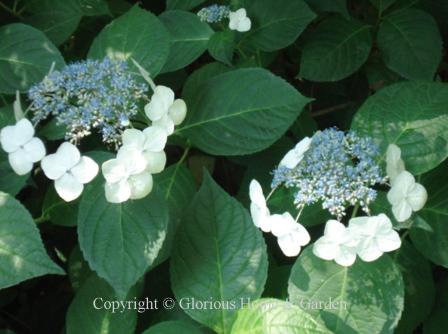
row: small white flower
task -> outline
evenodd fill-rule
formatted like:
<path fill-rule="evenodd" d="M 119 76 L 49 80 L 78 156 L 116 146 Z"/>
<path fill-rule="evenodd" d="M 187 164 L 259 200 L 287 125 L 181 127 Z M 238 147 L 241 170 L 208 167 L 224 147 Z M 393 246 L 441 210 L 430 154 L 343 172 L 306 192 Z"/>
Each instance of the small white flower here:
<path fill-rule="evenodd" d="M 385 252 L 389 252 L 398 249 L 401 245 L 401 240 L 398 233 L 394 231 L 390 220 L 384 213 L 377 216 L 363 217 L 358 217 L 350 219 L 348 228 L 353 236 L 358 240 L 357 253 L 360 258 L 364 261 L 369 262 L 376 260 Z"/>
<path fill-rule="evenodd" d="M 358 241 L 354 235 L 352 234 L 350 229 L 346 228 L 343 224 L 336 220 L 328 220 L 325 227 L 324 235 L 315 242 L 313 246 L 313 252 L 316 256 L 325 260 L 335 260 L 336 263 L 342 266 L 351 266 L 356 260 Z"/>
<path fill-rule="evenodd" d="M 296 145 L 292 150 L 288 151 L 286 155 L 283 157 L 279 164 L 280 166 L 284 166 L 290 169 L 292 169 L 296 167 L 300 162 L 303 158 L 305 153 L 309 150 L 312 140 L 311 138 L 307 137 L 303 139 L 298 143 Z"/>
<path fill-rule="evenodd" d="M 289 212 L 286 212 L 281 215 L 277 214 L 270 216 L 270 221 L 271 231 L 273 235 L 277 237 L 277 241 L 282 251 L 286 256 L 291 257 L 297 256 L 300 253 L 301 247 L 307 245 L 310 241 L 310 236 L 307 230 L 300 224 L 296 222 Z"/>
<path fill-rule="evenodd" d="M 167 140 L 167 136 L 166 132 L 158 127 L 151 126 L 142 131 L 135 129 L 129 129 L 125 130 L 122 136 L 122 147 L 131 147 L 139 150 L 145 159 L 146 163 L 146 170 L 153 174 L 162 172 L 166 164 L 166 155 L 164 151 Z"/>
<path fill-rule="evenodd" d="M 121 203 L 131 199 L 139 199 L 145 197 L 151 192 L 153 184 L 152 174 L 147 170 L 147 162 L 140 149 L 129 146 L 124 146 L 119 149 L 116 158 L 104 162 L 102 166 L 102 171 L 106 180 L 105 189 L 106 199 L 112 203 Z"/>
<path fill-rule="evenodd" d="M 413 175 L 407 171 L 402 171 L 395 179 L 387 195 L 387 199 L 392 206 L 392 211 L 395 217 L 398 222 L 403 222 L 410 218 L 413 211 L 416 212 L 423 208 L 427 200 L 427 193 L 425 188 L 420 184 L 415 182 L 415 179 Z"/>
<path fill-rule="evenodd" d="M 251 20 L 247 16 L 246 10 L 243 8 L 241 8 L 237 10 L 237 11 L 229 13 L 229 27 L 231 30 L 235 30 L 241 32 L 246 32 L 250 30 L 251 28 Z"/>
<path fill-rule="evenodd" d="M 386 172 L 392 184 L 396 178 L 401 172 L 405 170 L 405 167 L 404 162 L 401 158 L 401 150 L 398 146 L 394 144 L 390 144 L 387 149 L 386 156 Z"/>
<path fill-rule="evenodd" d="M 4 127 L 0 133 L 0 142 L 3 150 L 8 153 L 8 160 L 14 172 L 19 175 L 25 175 L 31 171 L 34 163 L 40 161 L 45 156 L 46 152 L 43 142 L 39 138 L 34 137 L 35 131 L 31 123 L 28 119 L 22 119 L 14 125 Z"/>
<path fill-rule="evenodd" d="M 98 172 L 99 168 L 95 161 L 90 158 L 85 156 L 81 156 L 79 150 L 72 144 L 67 142 L 63 142 L 54 154 L 51 154 L 42 159 L 41 166 L 46 176 L 50 179 L 55 181 L 55 189 L 61 198 L 68 202 L 78 198 L 81 194 L 85 184 L 93 180 Z"/>
<path fill-rule="evenodd" d="M 187 108 L 185 102 L 181 99 L 175 99 L 175 93 L 168 87 L 160 85 L 155 87 L 151 100 L 145 107 L 145 112 L 147 116 L 152 122 L 153 125 L 164 129 L 168 135 L 173 134 L 175 125 L 178 125 L 182 123 L 186 116 Z"/>
<path fill-rule="evenodd" d="M 254 179 L 251 182 L 249 188 L 249 196 L 251 200 L 250 209 L 251 215 L 255 226 L 259 228 L 265 232 L 271 232 L 270 221 L 270 212 L 267 206 L 266 201 L 261 186 L 258 181 Z"/>

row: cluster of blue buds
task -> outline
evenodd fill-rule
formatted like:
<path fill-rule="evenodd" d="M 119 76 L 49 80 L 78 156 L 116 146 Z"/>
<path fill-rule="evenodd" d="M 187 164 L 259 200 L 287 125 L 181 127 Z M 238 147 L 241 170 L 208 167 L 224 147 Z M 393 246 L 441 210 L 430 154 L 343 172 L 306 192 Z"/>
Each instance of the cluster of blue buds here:
<path fill-rule="evenodd" d="M 272 188 L 282 185 L 297 189 L 295 193 L 295 203 L 299 209 L 312 203 L 321 202 L 323 208 L 327 210 L 333 215 L 340 219 L 345 215 L 345 210 L 350 206 L 360 205 L 365 212 L 369 212 L 368 206 L 376 197 L 377 193 L 372 187 L 377 184 L 383 184 L 387 183 L 387 177 L 383 176 L 379 165 L 380 157 L 379 149 L 371 138 L 361 137 L 352 131 L 345 133 L 334 128 L 316 132 L 312 138 L 309 147 L 303 154 L 303 159 L 293 168 L 289 168 L 280 164 L 273 174 Z"/>
<path fill-rule="evenodd" d="M 101 61 L 95 60 L 88 60 L 70 64 L 60 71 L 52 71 L 39 83 L 29 89 L 28 96 L 31 102 L 30 108 L 33 112 L 33 122 L 36 124 L 46 119 L 51 115 L 55 117 L 58 125 L 66 126 L 66 139 L 76 143 L 82 138 L 90 134 L 95 130 L 101 134 L 105 143 L 118 145 L 123 130 L 130 125 L 130 118 L 138 112 L 138 104 L 148 90 L 147 84 L 136 81 L 124 61 L 114 61 L 106 58 Z"/>
<path fill-rule="evenodd" d="M 201 9 L 197 14 L 199 17 L 201 21 L 209 23 L 215 23 L 220 22 L 224 19 L 229 17 L 230 10 L 228 6 L 215 4 Z"/>

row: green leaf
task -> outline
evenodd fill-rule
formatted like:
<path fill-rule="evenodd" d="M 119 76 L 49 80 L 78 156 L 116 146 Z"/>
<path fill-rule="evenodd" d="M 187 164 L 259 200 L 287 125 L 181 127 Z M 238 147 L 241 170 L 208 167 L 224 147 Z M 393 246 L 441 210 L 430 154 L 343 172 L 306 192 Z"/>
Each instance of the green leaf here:
<path fill-rule="evenodd" d="M 76 226 L 77 222 L 78 212 L 80 199 L 77 199 L 74 201 L 68 203 L 62 199 L 60 197 L 56 192 L 55 188 L 52 185 L 48 190 L 45 196 L 42 209 L 42 215 L 49 218 L 51 222 L 56 225 L 67 226 Z"/>
<path fill-rule="evenodd" d="M 57 0 L 32 0 L 27 5 L 27 10 L 31 15 L 25 18 L 25 22 L 37 28 L 46 34 L 51 41 L 58 45 L 67 40 L 76 30 L 81 20 L 83 14 L 78 0 L 67 0 L 63 1 Z"/>
<path fill-rule="evenodd" d="M 206 50 L 209 39 L 213 32 L 207 23 L 201 21 L 197 15 L 189 12 L 177 10 L 163 12 L 159 17 L 160 19 L 170 33 L 171 39 L 171 45 L 169 55 L 161 72 L 171 72 L 182 68 L 190 64 L 194 61 Z"/>
<path fill-rule="evenodd" d="M 202 333 L 199 329 L 188 323 L 183 321 L 173 320 L 171 321 L 167 321 L 159 323 L 145 330 L 142 334 L 180 334 L 178 333 L 187 334 L 200 334 Z"/>
<path fill-rule="evenodd" d="M 214 309 L 201 309 L 189 308 L 184 310 L 194 319 L 220 333 L 228 333 L 235 318 L 237 309 L 245 302 L 258 298 L 262 292 L 267 274 L 267 259 L 266 248 L 260 231 L 255 228 L 247 211 L 241 204 L 226 193 L 206 174 L 202 185 L 199 191 L 193 199 L 191 205 L 186 211 L 175 240 L 175 246 L 171 259 L 171 274 L 172 288 L 177 299 L 185 302 L 192 301 L 216 301 L 224 305 L 233 303 L 235 307 L 225 307 Z"/>
<path fill-rule="evenodd" d="M 384 88 L 369 98 L 361 107 L 353 119 L 352 128 L 362 135 L 371 136 L 380 146 L 381 151 L 385 153 L 388 145 L 393 143 L 399 146 L 402 152 L 402 157 L 405 162 L 407 170 L 414 174 L 421 174 L 434 168 L 448 157 L 448 115 L 445 110 L 448 103 L 448 86 L 440 83 L 406 82 L 394 84 Z"/>
<path fill-rule="evenodd" d="M 65 135 L 67 131 L 66 127 L 63 125 L 58 125 L 57 123 L 57 119 L 53 118 L 38 131 L 38 135 L 44 137 L 49 140 L 60 140 L 65 138 Z"/>
<path fill-rule="evenodd" d="M 436 295 L 437 296 L 435 305 L 430 316 L 424 324 L 423 329 L 423 334 L 446 334 L 446 328 L 448 328 L 448 316 L 447 318 L 448 310 L 448 279 L 444 278 L 438 285 Z"/>
<path fill-rule="evenodd" d="M 154 183 L 162 192 L 167 202 L 170 214 L 165 240 L 163 245 L 153 266 L 166 260 L 170 255 L 174 237 L 183 216 L 185 210 L 195 193 L 196 187 L 193 176 L 189 170 L 185 165 L 180 165 L 176 164 L 168 167 L 160 174 L 154 176 Z"/>
<path fill-rule="evenodd" d="M 332 17 L 323 21 L 311 35 L 307 37 L 307 41 L 303 48 L 299 76 L 312 81 L 337 81 L 346 78 L 358 70 L 366 61 L 370 53 L 372 43 L 370 26 L 353 21 L 349 21 L 341 17 Z"/>
<path fill-rule="evenodd" d="M 350 18 L 350 15 L 348 11 L 347 6 L 346 0 L 306 0 L 307 4 L 311 7 L 311 9 L 317 12 L 325 12 L 338 13 L 348 19 Z"/>
<path fill-rule="evenodd" d="M 431 267 L 427 260 L 420 255 L 414 247 L 409 242 L 403 242 L 402 246 L 397 252 L 395 256 L 397 262 L 402 272 L 405 286 L 405 301 L 403 313 L 394 334 L 407 334 L 412 333 L 417 326 L 425 320 L 431 311 L 434 302 L 435 294 L 435 289 L 432 276 Z"/>
<path fill-rule="evenodd" d="M 167 10 L 172 10 L 176 9 L 185 10 L 189 10 L 194 8 L 205 2 L 205 0 L 167 0 L 166 3 Z"/>
<path fill-rule="evenodd" d="M 64 66 L 64 60 L 59 51 L 42 32 L 30 26 L 19 23 L 14 23 L 0 27 L 0 93 L 14 94 L 16 90 L 25 91 L 33 84 L 39 82 L 49 72 L 53 61 L 58 69 Z"/>
<path fill-rule="evenodd" d="M 160 193 L 155 191 L 145 198 L 140 200 L 131 200 L 121 204 L 113 204 L 106 201 L 104 193 L 103 181 L 99 178 L 86 188 L 80 202 L 78 217 L 78 231 L 79 243 L 84 256 L 91 268 L 95 271 L 111 285 L 120 296 L 125 295 L 128 291 L 152 264 L 162 246 L 165 237 L 168 218 L 168 212 L 165 201 Z"/>
<path fill-rule="evenodd" d="M 259 151 L 271 145 L 282 136 L 298 116 L 310 99 L 302 96 L 297 90 L 282 79 L 263 69 L 257 68 L 236 70 L 216 76 L 198 86 L 191 96 L 188 96 L 187 103 L 189 110 L 186 120 L 177 131 L 188 137 L 192 143 L 205 152 L 216 155 L 243 155 Z"/>
<path fill-rule="evenodd" d="M 137 314 L 136 310 L 122 309 L 116 310 L 114 314 L 111 309 L 105 309 L 105 302 L 116 303 L 119 301 L 115 296 L 114 290 L 103 280 L 92 274 L 83 284 L 76 294 L 68 310 L 66 317 L 66 328 L 67 334 L 96 334 L 100 333 L 115 334 L 134 334 L 137 320 Z M 136 297 L 135 288 L 130 291 L 124 300 L 134 301 Z"/>
<path fill-rule="evenodd" d="M 90 16 L 111 15 L 108 5 L 107 1 L 105 0 L 77 0 L 78 2 L 83 15 L 88 16 Z"/>
<path fill-rule="evenodd" d="M 281 333 L 294 334 L 328 334 L 332 333 L 323 326 L 315 321 L 312 317 L 299 307 L 284 301 L 276 299 L 267 298 L 261 299 L 251 303 L 249 307 L 243 309 L 238 312 L 238 316 L 232 328 L 231 334 L 277 334 Z"/>
<path fill-rule="evenodd" d="M 135 5 L 127 12 L 113 21 L 108 25 L 97 35 L 90 48 L 88 55 L 89 58 L 102 59 L 107 56 L 112 59 L 127 60 L 132 57 L 154 77 L 159 73 L 165 63 L 169 53 L 169 46 L 170 40 L 169 35 L 164 26 L 156 16 L 149 12 Z"/>
<path fill-rule="evenodd" d="M 377 11 L 381 13 L 383 12 L 393 4 L 397 1 L 395 0 L 370 0 L 370 2 L 379 10 Z"/>
<path fill-rule="evenodd" d="M 411 8 L 402 10 L 395 11 L 383 18 L 378 33 L 378 46 L 382 53 L 384 61 L 387 67 L 396 72 L 405 78 L 412 80 L 432 80 L 442 58 L 442 39 L 436 23 L 433 17 L 426 13 L 420 10 Z"/>
<path fill-rule="evenodd" d="M 17 284 L 23 281 L 36 277 L 49 274 L 58 274 L 63 275 L 64 271 L 49 258 L 44 247 L 37 228 L 29 212 L 23 207 L 21 203 L 6 193 L 0 192 L 0 238 L 1 242 L 0 255 L 0 289 L 6 288 Z"/>
<path fill-rule="evenodd" d="M 93 273 L 90 269 L 87 263 L 84 259 L 81 251 L 78 245 L 76 245 L 70 254 L 68 262 L 67 270 L 71 285 L 74 291 L 77 291 L 91 275 Z"/>
<path fill-rule="evenodd" d="M 423 220 L 431 229 L 423 229 L 416 225 L 415 220 L 410 232 L 411 238 L 416 248 L 428 259 L 437 264 L 448 268 L 448 225 L 447 221 L 448 217 L 448 183 L 445 181 L 448 170 L 448 161 L 446 161 L 430 173 L 424 175 L 420 181 L 425 187 L 428 193 L 428 200 L 423 209 L 416 213 L 419 218 Z"/>
<path fill-rule="evenodd" d="M 400 272 L 395 264 L 388 255 L 384 255 L 379 259 L 373 262 L 363 262 L 358 258 L 354 265 L 350 267 L 343 267 L 332 261 L 326 261 L 316 257 L 312 252 L 312 246 L 308 246 L 300 256 L 293 267 L 290 278 L 288 291 L 291 302 L 301 306 L 316 319 L 327 327 L 333 334 L 369 334 L 376 333 L 381 334 L 392 333 L 399 320 L 403 309 L 404 295 L 404 289 L 403 280 Z"/>
<path fill-rule="evenodd" d="M 208 50 L 210 54 L 213 58 L 226 64 L 231 65 L 232 61 L 235 43 L 235 34 L 232 30 L 227 30 L 222 32 L 217 32 L 212 35 L 208 43 Z"/>
<path fill-rule="evenodd" d="M 282 49 L 292 44 L 311 22 L 316 16 L 303 0 L 242 0 L 240 6 L 246 8 L 247 14 L 252 21 L 252 26 L 251 30 L 242 34 L 239 45 L 247 45 L 267 52 Z"/>

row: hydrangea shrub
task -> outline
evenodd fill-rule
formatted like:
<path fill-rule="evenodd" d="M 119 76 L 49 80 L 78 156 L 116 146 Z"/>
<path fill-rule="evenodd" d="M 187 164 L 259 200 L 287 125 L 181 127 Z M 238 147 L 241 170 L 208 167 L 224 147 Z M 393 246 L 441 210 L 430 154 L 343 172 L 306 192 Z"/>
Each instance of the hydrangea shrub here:
<path fill-rule="evenodd" d="M 264 334 L 432 334 L 448 332 L 448 179 L 448 87 L 444 44 L 448 31 L 448 3 L 431 0 L 230 0 L 226 1 L 180 0 L 131 1 L 125 0 L 13 0 L 0 2 L 0 333 L 166 334 L 173 333 Z"/>

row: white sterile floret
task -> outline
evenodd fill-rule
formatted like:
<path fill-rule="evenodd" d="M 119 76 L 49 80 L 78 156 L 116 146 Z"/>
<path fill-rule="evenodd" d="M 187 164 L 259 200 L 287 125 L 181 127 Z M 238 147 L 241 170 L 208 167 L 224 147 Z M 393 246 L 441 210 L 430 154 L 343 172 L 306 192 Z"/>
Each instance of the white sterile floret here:
<path fill-rule="evenodd" d="M 401 158 L 401 150 L 398 146 L 394 144 L 390 144 L 387 149 L 386 156 L 386 172 L 392 184 L 396 178 L 401 172 L 405 170 L 405 167 L 404 162 Z"/>
<path fill-rule="evenodd" d="M 237 10 L 237 11 L 229 13 L 229 27 L 231 30 L 235 30 L 241 32 L 246 32 L 250 30 L 251 28 L 251 20 L 247 16 L 246 10 L 243 8 L 241 8 Z"/>
<path fill-rule="evenodd" d="M 395 179 L 387 195 L 387 199 L 392 206 L 392 211 L 395 217 L 398 222 L 403 222 L 410 218 L 413 211 L 416 212 L 423 208 L 427 200 L 427 190 L 420 184 L 415 182 L 415 179 L 413 175 L 407 171 L 402 171 Z"/>
<path fill-rule="evenodd" d="M 290 169 L 292 169 L 296 167 L 300 162 L 303 158 L 305 153 L 309 150 L 312 140 L 311 138 L 307 137 L 303 139 L 298 143 L 296 145 L 292 150 L 288 151 L 286 155 L 283 157 L 279 164 L 279 166 L 284 166 Z"/>
<path fill-rule="evenodd" d="M 125 130 L 122 136 L 122 147 L 131 147 L 136 149 L 141 152 L 146 162 L 146 166 L 145 170 L 149 171 L 152 174 L 160 173 L 164 170 L 166 163 L 166 155 L 164 150 L 167 140 L 167 135 L 164 130 L 153 126 L 151 126 L 142 131 L 135 129 L 129 129 Z"/>
<path fill-rule="evenodd" d="M 398 233 L 394 231 L 390 220 L 384 213 L 377 216 L 363 217 L 358 217 L 350 219 L 348 228 L 353 236 L 358 240 L 357 253 L 360 258 L 364 261 L 369 262 L 376 260 L 385 252 L 389 252 L 398 249 L 401 245 L 401 240 Z"/>
<path fill-rule="evenodd" d="M 145 107 L 145 112 L 147 116 L 152 122 L 153 126 L 159 127 L 165 130 L 168 135 L 172 134 L 174 131 L 174 127 L 182 123 L 186 116 L 187 108 L 185 102 L 181 99 L 176 99 L 173 91 L 168 87 L 159 85 L 155 87 L 151 100 Z"/>
<path fill-rule="evenodd" d="M 25 175 L 31 171 L 34 163 L 40 161 L 45 156 L 46 152 L 43 142 L 38 138 L 34 137 L 35 131 L 31 123 L 28 119 L 22 119 L 14 125 L 4 127 L 0 133 L 0 142 L 3 150 L 8 153 L 8 160 L 14 172 L 19 175 Z"/>
<path fill-rule="evenodd" d="M 46 176 L 50 179 L 55 181 L 55 188 L 60 197 L 66 201 L 71 201 L 79 197 L 83 190 L 85 184 L 93 180 L 97 174 L 99 169 L 97 163 L 90 158 L 85 156 L 82 156 L 76 146 L 68 142 L 63 142 L 54 154 L 51 154 L 42 159 L 41 166 Z"/>
<path fill-rule="evenodd" d="M 342 266 L 351 266 L 356 260 L 358 241 L 348 228 L 337 220 L 329 220 L 326 224 L 323 236 L 316 241 L 313 246 L 313 252 L 316 256 L 325 260 L 335 260 L 336 263 Z"/>
<path fill-rule="evenodd" d="M 291 257 L 297 256 L 300 252 L 301 248 L 306 245 L 310 242 L 310 236 L 307 230 L 302 225 L 295 221 L 289 212 L 286 212 L 282 214 L 275 214 L 270 217 L 270 221 L 271 229 L 272 234 L 277 237 L 277 241 L 282 251 L 286 256 Z"/>
<path fill-rule="evenodd" d="M 251 215 L 255 226 L 259 228 L 265 232 L 271 232 L 270 221 L 270 213 L 268 208 L 266 202 L 261 186 L 258 181 L 254 179 L 251 182 L 249 188 L 249 196 L 251 201 L 250 208 Z"/>

